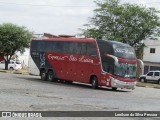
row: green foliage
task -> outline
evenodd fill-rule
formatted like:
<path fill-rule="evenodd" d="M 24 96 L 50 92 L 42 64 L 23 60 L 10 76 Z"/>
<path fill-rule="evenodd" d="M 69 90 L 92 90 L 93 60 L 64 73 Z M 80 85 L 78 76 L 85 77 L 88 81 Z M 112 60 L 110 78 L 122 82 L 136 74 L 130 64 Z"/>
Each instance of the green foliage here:
<path fill-rule="evenodd" d="M 5 23 L 0 25 L 0 55 L 4 56 L 5 60 L 6 65 L 7 64 L 6 68 L 5 66 L 5 69 L 9 68 L 7 66 L 8 66 L 8 62 L 10 61 L 12 54 L 13 56 L 16 51 L 24 52 L 24 48 L 27 47 L 28 47 L 28 45 L 33 35 L 33 33 L 29 31 L 24 27 L 18 26 L 14 24 L 10 23 Z"/>
<path fill-rule="evenodd" d="M 146 8 L 146 7 L 133 4 L 120 4 L 120 0 L 105 0 L 102 2 L 98 1 L 94 2 L 97 4 L 98 8 L 94 10 L 94 16 L 92 17 L 87 25 L 85 25 L 86 28 L 82 30 L 84 36 L 88 37 L 92 37 L 97 39 L 100 38 L 105 37 L 112 40 L 118 41 L 129 44 L 132 46 L 136 47 L 136 46 L 141 44 L 140 42 L 146 38 L 149 38 L 152 34 L 152 38 L 155 33 L 159 33 L 160 23 L 157 13 L 160 13 L 154 8 Z"/>

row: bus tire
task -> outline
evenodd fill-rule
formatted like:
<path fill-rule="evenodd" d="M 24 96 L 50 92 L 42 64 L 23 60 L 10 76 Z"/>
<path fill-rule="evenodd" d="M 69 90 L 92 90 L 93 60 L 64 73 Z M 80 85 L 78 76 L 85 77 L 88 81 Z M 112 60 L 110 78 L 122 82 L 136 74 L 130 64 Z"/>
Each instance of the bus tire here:
<path fill-rule="evenodd" d="M 97 77 L 93 76 L 95 77 L 92 77 L 92 87 L 93 89 L 97 89 L 98 87 L 98 81 Z"/>
<path fill-rule="evenodd" d="M 47 75 L 47 79 L 48 81 L 52 81 L 52 82 L 56 81 L 54 73 L 51 69 L 50 71 L 48 71 Z"/>
<path fill-rule="evenodd" d="M 41 76 L 41 80 L 46 81 L 47 79 L 47 75 L 45 70 L 41 70 L 41 74 L 40 74 Z"/>
<path fill-rule="evenodd" d="M 115 91 L 118 89 L 116 87 L 112 87 L 112 90 Z"/>
<path fill-rule="evenodd" d="M 65 80 L 65 83 L 70 84 L 72 84 L 74 82 L 72 81 Z"/>

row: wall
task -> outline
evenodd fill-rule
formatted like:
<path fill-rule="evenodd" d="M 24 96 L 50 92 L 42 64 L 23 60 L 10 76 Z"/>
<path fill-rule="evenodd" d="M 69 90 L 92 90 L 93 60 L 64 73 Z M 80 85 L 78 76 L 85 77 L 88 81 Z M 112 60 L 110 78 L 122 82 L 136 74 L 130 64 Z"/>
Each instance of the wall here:
<path fill-rule="evenodd" d="M 144 47 L 143 59 L 144 65 L 144 73 L 145 75 L 148 71 L 153 70 L 160 70 L 160 40 L 145 40 L 144 43 L 146 46 L 147 47 Z M 150 48 L 155 48 L 155 53 L 150 53 Z"/>
<path fill-rule="evenodd" d="M 144 42 L 146 46 L 147 47 L 144 47 L 143 61 L 158 62 L 160 62 L 160 40 L 145 40 Z M 150 53 L 150 48 L 155 48 L 155 53 Z"/>
<path fill-rule="evenodd" d="M 25 48 L 25 52 L 22 54 L 19 52 L 16 53 L 17 57 L 18 55 L 18 61 L 19 59 L 22 63 L 22 67 L 24 68 L 27 68 L 28 67 L 29 55 L 30 49 L 29 48 Z"/>

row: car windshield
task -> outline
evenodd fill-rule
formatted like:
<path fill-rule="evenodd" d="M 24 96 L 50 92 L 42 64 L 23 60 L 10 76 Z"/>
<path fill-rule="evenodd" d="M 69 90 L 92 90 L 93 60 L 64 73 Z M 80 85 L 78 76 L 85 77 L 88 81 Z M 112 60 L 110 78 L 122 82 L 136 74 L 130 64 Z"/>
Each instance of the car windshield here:
<path fill-rule="evenodd" d="M 114 74 L 121 77 L 128 78 L 136 78 L 136 64 L 121 63 L 117 64 L 119 65 L 115 65 L 114 70 Z"/>

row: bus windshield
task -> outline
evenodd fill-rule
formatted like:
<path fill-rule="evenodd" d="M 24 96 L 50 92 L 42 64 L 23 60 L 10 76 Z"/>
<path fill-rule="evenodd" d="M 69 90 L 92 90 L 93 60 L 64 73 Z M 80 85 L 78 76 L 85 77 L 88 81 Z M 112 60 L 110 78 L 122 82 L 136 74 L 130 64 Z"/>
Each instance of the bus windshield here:
<path fill-rule="evenodd" d="M 121 63 L 117 64 L 119 65 L 115 65 L 114 70 L 114 74 L 121 77 L 126 78 L 136 78 L 136 64 Z"/>

